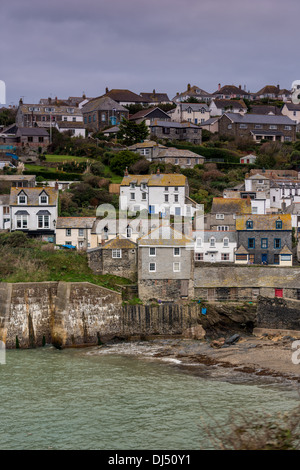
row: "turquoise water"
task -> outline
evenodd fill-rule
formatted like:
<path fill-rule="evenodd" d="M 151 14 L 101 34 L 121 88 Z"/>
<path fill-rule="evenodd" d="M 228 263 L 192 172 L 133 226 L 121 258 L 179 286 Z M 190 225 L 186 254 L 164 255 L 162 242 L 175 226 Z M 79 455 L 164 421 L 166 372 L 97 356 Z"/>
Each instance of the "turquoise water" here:
<path fill-rule="evenodd" d="M 0 449 L 47 449 L 154 450 L 180 450 L 209 449 L 214 447 L 205 430 L 216 420 L 217 426 L 225 421 L 230 413 L 236 410 L 274 413 L 280 410 L 288 410 L 298 405 L 298 395 L 295 390 L 265 385 L 242 384 L 196 376 L 183 372 L 178 366 L 135 356 L 104 354 L 98 348 L 59 350 L 47 347 L 34 350 L 12 350 L 6 352 L 6 365 L 0 365 L 1 414 Z"/>

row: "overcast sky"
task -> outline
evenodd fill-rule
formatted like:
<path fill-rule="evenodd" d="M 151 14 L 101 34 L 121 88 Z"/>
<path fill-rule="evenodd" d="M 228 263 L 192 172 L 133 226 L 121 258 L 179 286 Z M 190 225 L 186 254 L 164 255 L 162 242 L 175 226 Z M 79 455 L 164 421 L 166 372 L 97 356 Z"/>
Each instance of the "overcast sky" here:
<path fill-rule="evenodd" d="M 299 25 L 300 3 L 296 0 L 193 0 L 0 0 L 0 78 L 6 82 L 7 92 L 7 104 L 17 103 L 22 95 L 26 103 L 37 103 L 40 98 L 78 96 L 85 92 L 87 96 L 93 97 L 105 94 L 105 88 L 126 88 L 136 93 L 156 91 L 167 93 L 171 100 L 177 92 L 185 91 L 188 83 L 198 86 L 209 92 L 214 92 L 219 84 L 246 85 L 247 90 L 255 92 L 267 84 L 280 84 L 280 88 L 290 88 L 293 80 L 300 79 L 299 56 Z"/>

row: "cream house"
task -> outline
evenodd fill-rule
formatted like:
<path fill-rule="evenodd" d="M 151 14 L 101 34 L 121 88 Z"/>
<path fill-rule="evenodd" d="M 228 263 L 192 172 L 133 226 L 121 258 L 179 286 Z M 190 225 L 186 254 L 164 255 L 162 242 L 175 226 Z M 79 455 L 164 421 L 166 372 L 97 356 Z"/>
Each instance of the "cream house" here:
<path fill-rule="evenodd" d="M 92 235 L 92 229 L 96 219 L 96 217 L 58 217 L 56 227 L 56 245 L 62 245 L 73 246 L 80 250 L 85 250 L 89 248 L 93 248 L 97 247 L 97 238 Z"/>
<path fill-rule="evenodd" d="M 170 113 L 172 121 L 179 122 L 190 122 L 194 124 L 201 124 L 210 118 L 210 112 L 207 104 L 201 103 L 179 103 L 174 110 Z"/>

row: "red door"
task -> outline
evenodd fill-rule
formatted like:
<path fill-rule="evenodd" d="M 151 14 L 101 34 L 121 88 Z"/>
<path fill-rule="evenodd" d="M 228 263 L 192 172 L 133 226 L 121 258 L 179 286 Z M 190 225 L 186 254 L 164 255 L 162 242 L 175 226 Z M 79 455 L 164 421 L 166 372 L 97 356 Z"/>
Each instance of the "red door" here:
<path fill-rule="evenodd" d="M 275 289 L 275 297 L 283 297 L 283 289 Z"/>

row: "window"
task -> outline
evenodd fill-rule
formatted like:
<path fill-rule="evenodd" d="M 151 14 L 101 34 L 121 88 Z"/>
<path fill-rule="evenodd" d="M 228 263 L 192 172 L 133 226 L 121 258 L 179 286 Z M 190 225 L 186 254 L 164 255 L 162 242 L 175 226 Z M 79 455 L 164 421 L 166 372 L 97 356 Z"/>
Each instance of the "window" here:
<path fill-rule="evenodd" d="M 202 238 L 197 238 L 196 241 L 196 246 L 198 247 L 202 247 Z"/>
<path fill-rule="evenodd" d="M 147 187 L 146 183 L 142 183 L 141 185 L 141 189 L 146 190 L 147 188 Z"/>
<path fill-rule="evenodd" d="M 229 230 L 229 226 L 218 226 L 217 229 L 219 231 L 228 231 Z"/>
<path fill-rule="evenodd" d="M 67 117 L 63 117 L 65 118 L 62 120 L 67 121 Z"/>
<path fill-rule="evenodd" d="M 258 207 L 256 207 L 252 206 L 252 212 L 253 214 L 257 214 L 258 212 Z"/>
<path fill-rule="evenodd" d="M 165 202 L 169 202 L 169 197 L 166 193 L 164 196 L 164 200 Z"/>
<path fill-rule="evenodd" d="M 279 265 L 279 260 L 280 262 L 279 258 L 279 254 L 274 254 L 274 263 L 275 265 Z"/>
<path fill-rule="evenodd" d="M 262 127 L 262 125 L 260 124 L 255 124 L 255 129 L 261 129 Z"/>
<path fill-rule="evenodd" d="M 203 261 L 203 253 L 195 253 L 195 261 Z"/>
<path fill-rule="evenodd" d="M 247 260 L 247 256 L 249 255 L 245 254 L 236 254 L 236 260 Z"/>
<path fill-rule="evenodd" d="M 242 129 L 247 129 L 248 126 L 245 124 L 240 124 L 239 128 Z"/>
<path fill-rule="evenodd" d="M 66 231 L 66 235 L 67 237 L 71 236 L 71 229 L 67 228 Z"/>
<path fill-rule="evenodd" d="M 173 272 L 180 272 L 180 262 L 174 262 L 173 265 Z"/>
<path fill-rule="evenodd" d="M 16 220 L 16 224 L 17 228 L 26 229 L 27 229 L 28 225 L 28 220 L 27 215 L 17 215 Z"/>
<path fill-rule="evenodd" d="M 277 129 L 277 125 L 270 125 L 269 128 L 270 129 L 276 130 Z"/>
<path fill-rule="evenodd" d="M 149 272 L 156 272 L 156 263 L 151 262 L 150 264 L 149 262 Z"/>
<path fill-rule="evenodd" d="M 249 229 L 253 229 L 253 221 L 251 220 L 247 220 L 246 224 L 246 228 Z"/>
<path fill-rule="evenodd" d="M 210 240 L 210 247 L 215 247 L 215 240 L 216 242 L 215 238 L 212 237 Z"/>
<path fill-rule="evenodd" d="M 261 248 L 263 249 L 267 249 L 268 247 L 268 239 L 266 238 L 262 238 L 261 241 Z"/>
<path fill-rule="evenodd" d="M 38 215 L 38 228 L 41 229 L 48 229 L 50 225 L 50 220 L 49 215 Z"/>
<path fill-rule="evenodd" d="M 130 193 L 130 198 L 131 200 L 135 200 L 135 193 Z"/>
<path fill-rule="evenodd" d="M 255 255 L 253 254 L 249 254 L 249 264 L 254 264 L 255 262 Z"/>
<path fill-rule="evenodd" d="M 254 249 L 255 247 L 255 238 L 248 238 L 248 248 L 250 249 Z"/>
<path fill-rule="evenodd" d="M 131 189 L 135 189 L 135 183 L 130 183 L 130 187 Z"/>
<path fill-rule="evenodd" d="M 179 198 L 178 194 L 175 194 L 174 197 L 174 202 L 178 202 Z"/>
<path fill-rule="evenodd" d="M 285 136 L 284 139 L 284 141 L 289 142 L 293 141 L 292 140 L 292 138 L 288 136 Z"/>
<path fill-rule="evenodd" d="M 48 204 L 48 196 L 46 194 L 42 194 L 41 196 L 40 194 L 40 204 Z"/>
<path fill-rule="evenodd" d="M 106 115 L 107 114 L 103 113 L 102 112 L 101 117 L 102 122 L 105 122 L 106 120 Z"/>
<path fill-rule="evenodd" d="M 180 256 L 181 252 L 180 254 L 180 248 L 179 247 L 175 247 L 173 252 L 174 256 Z"/>
<path fill-rule="evenodd" d="M 191 164 L 190 158 L 188 158 L 186 164 L 189 165 Z"/>
<path fill-rule="evenodd" d="M 175 158 L 175 165 L 178 165 L 179 163 L 179 159 L 177 158 Z"/>
<path fill-rule="evenodd" d="M 285 127 L 284 125 L 284 130 L 291 130 L 292 129 L 291 126 L 287 125 Z"/>
<path fill-rule="evenodd" d="M 122 250 L 120 249 L 113 249 L 112 252 L 112 258 L 118 259 L 122 258 Z"/>
<path fill-rule="evenodd" d="M 174 191 L 177 192 L 178 192 L 179 188 L 178 187 L 174 187 Z"/>
<path fill-rule="evenodd" d="M 27 196 L 24 194 L 20 194 L 18 197 L 18 204 L 26 204 L 27 202 Z"/>
<path fill-rule="evenodd" d="M 142 200 L 146 200 L 147 195 L 145 194 L 147 193 L 142 193 Z"/>
<path fill-rule="evenodd" d="M 281 261 L 291 261 L 291 255 L 289 254 L 282 254 L 281 257 Z"/>
<path fill-rule="evenodd" d="M 221 256 L 221 260 L 224 261 L 228 261 L 229 259 L 229 253 L 222 253 Z"/>
<path fill-rule="evenodd" d="M 82 228 L 78 229 L 78 235 L 79 237 L 83 237 L 84 235 L 84 230 L 85 229 Z"/>
<path fill-rule="evenodd" d="M 221 220 L 219 219 L 224 219 L 224 214 L 216 214 L 216 219 Z"/>
<path fill-rule="evenodd" d="M 275 238 L 274 241 L 274 249 L 280 249 L 281 247 L 281 239 L 279 238 Z"/>
<path fill-rule="evenodd" d="M 225 247 L 229 247 L 229 239 L 228 238 L 224 238 L 223 241 L 223 246 Z"/>
<path fill-rule="evenodd" d="M 156 256 L 156 248 L 154 247 L 150 247 L 149 250 L 149 256 Z"/>
<path fill-rule="evenodd" d="M 179 207 L 175 207 L 175 214 L 176 216 L 180 216 L 181 214 L 181 208 Z"/>
<path fill-rule="evenodd" d="M 39 139 L 39 143 L 43 143 L 44 141 L 44 137 L 39 137 L 38 141 Z"/>
<path fill-rule="evenodd" d="M 229 124 L 227 127 L 229 130 L 232 129 L 232 124 Z"/>
<path fill-rule="evenodd" d="M 280 219 L 276 221 L 276 229 L 282 229 L 282 219 L 281 221 Z"/>

